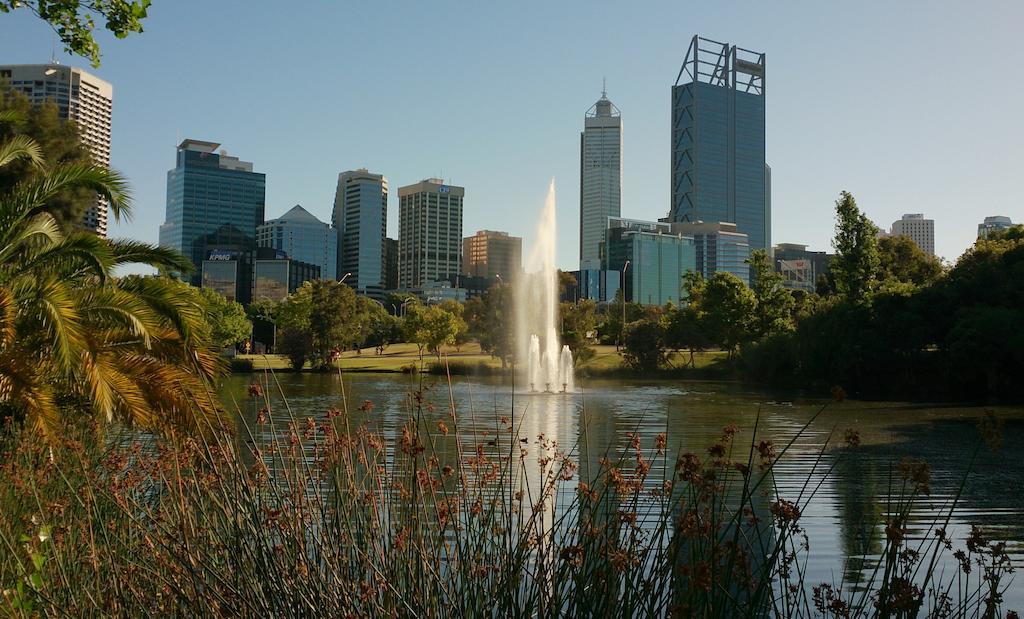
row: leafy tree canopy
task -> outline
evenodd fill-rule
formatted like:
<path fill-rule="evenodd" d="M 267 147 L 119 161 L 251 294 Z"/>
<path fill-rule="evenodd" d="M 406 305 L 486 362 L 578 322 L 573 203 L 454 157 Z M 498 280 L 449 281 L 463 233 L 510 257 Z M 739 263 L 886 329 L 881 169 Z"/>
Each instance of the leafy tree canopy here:
<path fill-rule="evenodd" d="M 886 237 L 878 240 L 879 266 L 876 278 L 880 282 L 891 281 L 919 286 L 933 282 L 941 276 L 943 269 L 941 261 L 937 258 L 926 254 L 910 237 L 902 236 Z"/>
<path fill-rule="evenodd" d="M 249 337 L 252 330 L 252 325 L 246 315 L 245 309 L 237 302 L 229 300 L 214 290 L 207 288 L 200 288 L 200 293 L 205 303 L 205 316 L 210 325 L 212 343 L 215 347 L 222 348 L 235 345 Z"/>
<path fill-rule="evenodd" d="M 463 329 L 465 324 L 462 317 L 449 309 L 439 305 L 425 305 L 413 304 L 408 307 L 404 325 L 406 339 L 416 343 L 419 347 L 421 356 L 424 349 L 434 352 L 440 359 L 440 346 L 454 344 L 459 333 Z"/>
<path fill-rule="evenodd" d="M 753 290 L 756 303 L 755 318 L 753 327 L 754 335 L 758 338 L 777 332 L 791 329 L 793 325 L 792 315 L 794 303 L 793 295 L 784 288 L 782 275 L 775 270 L 771 260 L 765 250 L 759 249 L 752 252 L 749 262 L 753 275 Z"/>
<path fill-rule="evenodd" d="M 878 251 L 877 235 L 878 229 L 859 209 L 853 196 L 849 192 L 843 191 L 835 206 L 837 219 L 833 244 L 836 254 L 830 265 L 831 274 L 835 291 L 857 303 L 868 303 L 874 290 L 880 262 Z"/>
<path fill-rule="evenodd" d="M 95 39 L 94 32 L 99 22 L 118 38 L 124 38 L 133 33 L 143 32 L 142 21 L 146 16 L 152 0 L 0 0 L 0 13 L 7 13 L 19 9 L 30 11 L 50 25 L 61 40 L 67 52 L 89 59 L 94 68 L 100 65 L 100 48 Z"/>
<path fill-rule="evenodd" d="M 648 318 L 644 318 L 627 325 L 623 353 L 623 361 L 630 368 L 637 371 L 653 371 L 664 365 L 667 361 L 663 327 L 659 322 Z"/>

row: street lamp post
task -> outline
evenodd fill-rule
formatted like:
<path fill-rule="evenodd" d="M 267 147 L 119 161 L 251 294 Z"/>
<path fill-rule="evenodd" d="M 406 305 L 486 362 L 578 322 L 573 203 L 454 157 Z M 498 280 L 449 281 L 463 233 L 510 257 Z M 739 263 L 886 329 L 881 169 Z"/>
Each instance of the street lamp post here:
<path fill-rule="evenodd" d="M 415 300 L 415 298 L 410 296 L 401 304 L 401 317 L 405 317 L 407 305 Z"/>
<path fill-rule="evenodd" d="M 349 272 L 348 271 L 339 281 L 338 279 L 339 283 L 344 283 L 344 281 L 353 273 Z"/>

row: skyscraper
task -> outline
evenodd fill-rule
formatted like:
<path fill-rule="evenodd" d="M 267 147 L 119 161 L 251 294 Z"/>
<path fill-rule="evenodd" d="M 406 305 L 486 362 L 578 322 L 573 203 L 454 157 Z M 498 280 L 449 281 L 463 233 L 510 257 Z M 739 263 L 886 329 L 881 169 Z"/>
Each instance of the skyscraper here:
<path fill-rule="evenodd" d="M 255 247 L 256 227 L 264 221 L 265 203 L 265 174 L 253 172 L 253 164 L 227 155 L 224 150 L 217 154 L 218 143 L 187 139 L 177 147 L 177 164 L 167 175 L 166 221 L 160 228 L 160 245 L 178 250 L 191 260 L 198 269 L 191 279 L 198 286 L 201 275 L 198 271 L 210 250 L 249 251 Z"/>
<path fill-rule="evenodd" d="M 1011 219 L 1005 216 L 989 216 L 984 218 L 983 223 L 978 225 L 978 238 L 982 239 L 987 238 L 994 232 L 1005 230 L 1010 228 L 1014 225 Z"/>
<path fill-rule="evenodd" d="M 522 267 L 522 239 L 501 231 L 481 230 L 473 236 L 466 237 L 463 241 L 463 257 L 464 273 L 470 276 L 491 279 L 500 277 L 506 281 L 510 281 L 517 276 Z"/>
<path fill-rule="evenodd" d="M 671 180 L 671 204 L 668 220 L 674 222 L 714 221 L 735 223 L 739 231 L 748 235 L 751 249 L 769 248 L 771 244 L 770 215 L 770 171 L 765 162 L 765 54 L 694 36 L 672 91 Z"/>
<path fill-rule="evenodd" d="M 600 245 L 605 236 L 609 217 L 619 217 L 621 213 L 622 133 L 622 121 L 620 112 L 606 96 L 606 92 L 602 91 L 602 97 L 586 112 L 584 130 L 581 134 L 580 177 L 580 269 L 600 269 Z"/>
<path fill-rule="evenodd" d="M 934 256 L 934 220 L 924 218 L 924 214 L 904 214 L 901 219 L 894 222 L 890 230 L 890 236 L 906 236 L 915 242 L 921 250 L 930 256 Z"/>
<path fill-rule="evenodd" d="M 24 93 L 33 104 L 40 104 L 48 100 L 52 101 L 57 105 L 61 117 L 75 122 L 82 144 L 89 153 L 94 164 L 105 167 L 110 166 L 110 151 L 113 90 L 111 84 L 81 69 L 53 63 L 42 65 L 0 65 L 0 80 L 8 81 L 13 90 Z M 87 209 L 81 226 L 101 236 L 106 237 L 108 224 L 108 205 L 105 199 L 97 198 L 96 204 Z"/>
<path fill-rule="evenodd" d="M 338 247 L 337 278 L 342 279 L 359 293 L 379 297 L 385 288 L 385 244 L 387 221 L 388 181 L 383 175 L 372 173 L 365 169 L 339 173 L 332 215 L 332 222 L 338 233 Z"/>
<path fill-rule="evenodd" d="M 604 256 L 604 272 L 620 276 L 626 301 L 660 306 L 670 302 L 678 304 L 686 293 L 682 290 L 683 274 L 696 270 L 696 256 L 694 239 L 674 231 L 670 223 L 613 218 L 607 223 Z"/>
<path fill-rule="evenodd" d="M 737 229 L 736 224 L 724 222 L 696 222 L 692 223 L 674 223 L 671 228 L 672 232 L 693 238 L 696 257 L 695 270 L 708 280 L 719 272 L 731 273 L 749 286 L 750 282 L 750 269 L 747 263 L 750 256 L 751 248 L 747 235 Z"/>
<path fill-rule="evenodd" d="M 319 220 L 300 205 L 296 205 L 280 217 L 264 222 L 257 227 L 256 240 L 258 246 L 272 248 L 283 251 L 290 259 L 318 266 L 322 279 L 336 279 L 338 234 L 336 230 L 326 223 Z"/>
<path fill-rule="evenodd" d="M 446 184 L 441 179 L 430 178 L 415 184 L 399 188 L 400 211 L 399 228 L 399 288 L 406 289 L 420 287 L 427 283 L 442 280 L 462 272 L 462 219 L 465 188 Z"/>

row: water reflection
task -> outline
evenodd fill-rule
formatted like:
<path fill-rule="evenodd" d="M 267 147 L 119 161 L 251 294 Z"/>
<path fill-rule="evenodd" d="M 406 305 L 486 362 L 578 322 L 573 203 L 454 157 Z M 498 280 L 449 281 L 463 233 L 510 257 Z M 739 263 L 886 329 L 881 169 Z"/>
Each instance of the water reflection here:
<path fill-rule="evenodd" d="M 518 457 L 524 448 L 526 467 L 517 487 L 527 498 L 539 496 L 547 476 L 537 459 L 544 457 L 544 441 L 554 441 L 580 469 L 561 495 L 545 505 L 544 525 L 552 523 L 578 492 L 577 481 L 595 478 L 603 460 L 627 452 L 634 432 L 646 449 L 664 432 L 667 454 L 651 461 L 650 480 L 660 480 L 673 472 L 664 470 L 681 452 L 703 453 L 729 423 L 740 426 L 734 449 L 742 452 L 749 448 L 755 419 L 760 415 L 758 435 L 785 446 L 824 405 L 811 400 L 779 401 L 779 397 L 723 385 L 585 381 L 577 394 L 516 394 L 499 379 L 456 379 L 450 386 L 459 429 L 492 434 L 480 447 L 489 458 Z M 858 582 L 873 565 L 882 544 L 881 532 L 894 468 L 904 455 L 926 458 L 932 469 L 931 493 L 916 515 L 919 535 L 947 507 L 958 490 L 976 442 L 975 420 L 984 409 L 849 402 L 828 405 L 792 446 L 764 486 L 772 493 L 758 495 L 756 510 L 764 510 L 777 497 L 793 499 L 816 488 L 816 494 L 801 519 L 811 543 L 807 582 Z M 299 419 L 322 416 L 330 408 L 344 408 L 343 391 L 347 394 L 348 412 L 339 421 L 381 433 L 393 445 L 415 404 L 409 394 L 425 385 L 424 405 L 431 408 L 419 421 L 441 466 L 457 466 L 460 448 L 454 439 L 455 419 L 447 436 L 436 424 L 448 414 L 450 385 L 433 377 L 382 375 L 281 374 L 271 381 L 272 425 L 254 425 L 258 411 L 245 396 L 249 377 L 234 376 L 225 386 L 225 395 L 238 401 L 242 414 L 257 433 L 256 444 L 266 440 L 272 427 L 282 432 L 288 409 Z M 949 532 L 961 543 L 973 522 L 1008 542 L 1014 563 L 1024 560 L 1024 493 L 1013 491 L 1024 477 L 1024 462 L 1012 452 L 1024 437 L 1024 410 L 1007 408 L 996 411 L 1007 420 L 1002 453 L 980 452 L 952 520 Z M 618 526 L 614 489 L 599 488 L 612 499 L 590 507 L 587 516 L 597 526 Z M 859 429 L 862 445 L 821 450 L 834 428 L 840 436 L 847 427 Z M 1024 587 L 1017 585 L 1006 592 L 1007 607 L 1024 607 Z M 513 426 L 513 432 L 494 433 L 504 416 Z M 363 401 L 373 402 L 372 409 L 358 410 Z"/>

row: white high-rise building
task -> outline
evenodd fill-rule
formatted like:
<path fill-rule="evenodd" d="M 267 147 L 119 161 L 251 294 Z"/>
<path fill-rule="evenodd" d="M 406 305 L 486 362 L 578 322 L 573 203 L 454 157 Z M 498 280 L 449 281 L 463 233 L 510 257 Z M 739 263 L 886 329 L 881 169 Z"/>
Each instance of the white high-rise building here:
<path fill-rule="evenodd" d="M 399 188 L 399 250 L 398 264 L 400 289 L 410 289 L 421 288 L 430 283 L 458 276 L 462 271 L 462 229 L 465 188 L 446 184 L 441 179 L 430 178 L 415 184 Z"/>
<path fill-rule="evenodd" d="M 54 63 L 38 65 L 0 65 L 0 80 L 8 82 L 12 90 L 24 93 L 33 104 L 41 104 L 49 100 L 57 105 L 61 118 L 73 120 L 78 128 L 81 141 L 90 154 L 94 163 L 108 168 L 110 164 L 111 124 L 113 88 L 111 84 L 81 69 Z M 87 210 L 82 223 L 83 227 L 105 237 L 107 232 L 108 206 L 105 200 L 98 199 L 96 205 Z"/>
<path fill-rule="evenodd" d="M 385 285 L 385 244 L 387 224 L 388 180 L 382 175 L 373 173 L 364 168 L 353 171 L 346 171 L 339 174 L 332 215 L 332 224 L 338 233 L 336 278 L 343 280 L 359 293 L 375 297 L 382 296 Z"/>
<path fill-rule="evenodd" d="M 921 250 L 930 256 L 934 256 L 934 220 L 924 218 L 924 214 L 904 214 L 901 219 L 894 222 L 890 230 L 890 236 L 906 236 L 915 242 Z"/>
<path fill-rule="evenodd" d="M 605 237 L 609 218 L 621 216 L 622 136 L 622 119 L 619 111 L 606 96 L 604 90 L 601 97 L 586 113 L 584 130 L 581 134 L 580 203 L 580 269 L 601 269 L 600 245 Z"/>

